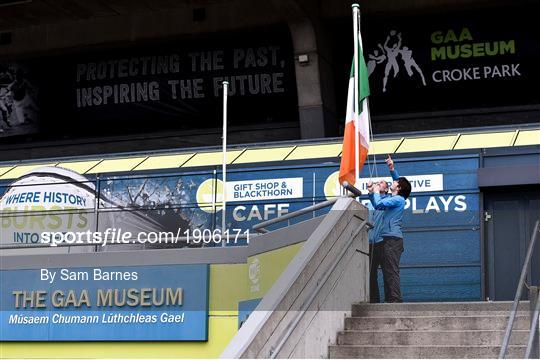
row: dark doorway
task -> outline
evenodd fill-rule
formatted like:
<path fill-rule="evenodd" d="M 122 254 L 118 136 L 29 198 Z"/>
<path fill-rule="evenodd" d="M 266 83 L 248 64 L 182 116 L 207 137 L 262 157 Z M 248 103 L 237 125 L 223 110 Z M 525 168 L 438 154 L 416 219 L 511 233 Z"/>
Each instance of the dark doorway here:
<path fill-rule="evenodd" d="M 484 216 L 486 229 L 487 251 L 486 255 L 487 263 L 487 294 L 491 300 L 513 300 L 515 295 L 521 271 L 536 220 L 540 219 L 540 187 L 528 187 L 514 187 L 485 192 L 485 212 Z M 540 285 L 540 237 L 536 243 L 531 262 L 528 271 L 526 283 L 530 285 Z M 524 298 L 527 298 L 527 291 L 524 291 Z"/>

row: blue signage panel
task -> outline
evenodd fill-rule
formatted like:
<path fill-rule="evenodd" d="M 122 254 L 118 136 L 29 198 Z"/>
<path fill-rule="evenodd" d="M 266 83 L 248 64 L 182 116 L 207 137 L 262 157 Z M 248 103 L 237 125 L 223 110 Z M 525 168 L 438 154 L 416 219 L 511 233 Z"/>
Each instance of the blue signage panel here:
<path fill-rule="evenodd" d="M 480 198 L 477 177 L 479 159 L 477 153 L 461 155 L 405 158 L 396 158 L 396 167 L 400 175 L 408 177 L 414 188 L 406 204 L 403 221 L 405 250 L 401 258 L 404 301 L 481 300 Z M 146 173 L 131 175 L 110 175 L 100 180 L 100 206 L 121 212 L 137 210 L 159 225 L 159 229 L 185 235 L 185 231 L 212 230 L 221 227 L 222 212 L 220 208 L 222 191 L 221 175 L 207 170 L 181 173 Z M 226 226 L 232 236 L 228 246 L 247 244 L 247 239 L 236 240 L 235 234 L 250 229 L 256 224 L 340 195 L 342 190 L 337 180 L 339 165 L 336 161 L 323 164 L 301 165 L 297 164 L 267 167 L 233 168 L 228 172 Z M 391 180 L 383 155 L 379 156 L 377 165 L 368 164 L 364 167 L 358 187 L 365 193 L 369 178 Z M 271 230 L 327 213 L 329 207 L 267 227 Z M 107 224 L 103 220 L 110 212 L 101 212 L 99 224 Z M 215 245 L 207 235 L 210 243 L 194 243 L 189 245 L 211 246 Z M 359 200 L 369 202 L 367 195 Z"/>
<path fill-rule="evenodd" d="M 52 268 L 0 271 L 1 295 L 0 340 L 5 341 L 154 341 L 165 340 L 188 341 L 206 341 L 207 337 L 209 268 L 207 264 L 189 265 L 167 265 L 85 268 Z"/>
<path fill-rule="evenodd" d="M 477 182 L 478 156 L 473 155 L 396 159 L 396 167 L 401 176 L 406 176 L 413 184 L 413 191 L 407 201 L 403 220 L 405 249 L 401 259 L 401 287 L 404 301 L 469 301 L 481 299 L 480 197 Z M 340 195 L 340 188 L 337 184 L 338 163 L 316 165 L 245 169 L 239 171 L 231 170 L 229 177 L 230 181 L 247 182 L 259 180 L 302 178 L 302 198 L 278 198 L 271 200 L 229 203 L 227 215 L 237 227 L 251 225 L 277 216 L 276 209 L 285 209 L 289 212 Z M 360 189 L 367 195 L 366 184 L 369 179 L 377 180 L 384 179 L 390 181 L 390 174 L 384 161 L 384 156 L 380 156 L 377 166 L 366 165 L 361 175 Z M 328 212 L 330 207 L 291 220 L 290 224 Z M 370 202 L 365 194 L 359 201 L 365 203 Z M 281 189 L 291 188 L 282 182 L 279 182 Z M 239 309 L 245 311 L 246 304 L 240 302 Z M 384 293 L 380 274 L 380 293 Z M 289 222 L 273 225 L 279 227 L 286 226 Z M 252 216 L 238 216 L 246 213 Z"/>
<path fill-rule="evenodd" d="M 413 191 L 407 202 L 403 220 L 405 250 L 401 258 L 404 301 L 481 300 L 480 209 L 479 187 L 477 183 L 478 155 L 469 155 L 404 158 L 396 158 L 396 167 L 400 175 L 408 177 L 413 185 Z M 256 224 L 340 195 L 341 188 L 336 180 L 340 164 L 335 163 L 230 169 L 228 177 L 226 224 L 229 229 L 249 229 Z M 179 215 L 175 213 L 166 228 L 175 228 L 182 218 L 189 219 L 191 225 L 195 224 L 212 229 L 220 224 L 222 212 L 211 210 L 211 202 L 221 203 L 219 186 L 212 182 L 221 178 L 220 173 L 212 176 L 209 172 L 202 174 L 187 174 L 171 176 L 165 187 L 160 177 L 139 176 L 126 180 L 115 180 L 102 186 L 114 198 L 127 195 L 126 188 L 140 189 L 132 182 L 144 182 L 149 194 L 147 204 L 138 199 L 141 205 L 152 208 L 152 204 L 166 201 L 163 206 L 155 206 L 160 215 L 158 221 L 166 223 L 164 214 L 177 203 Z M 359 186 L 365 194 L 368 179 L 391 179 L 383 156 L 379 156 L 377 165 L 368 164 L 364 167 Z M 267 227 L 271 230 L 327 213 L 329 207 Z M 172 201 L 174 196 L 159 195 L 161 191 L 175 193 L 182 197 L 179 201 Z M 368 202 L 367 196 L 362 196 L 361 202 Z M 238 245 L 246 244 L 241 240 Z"/>
<path fill-rule="evenodd" d="M 258 299 L 254 299 L 242 301 L 241 300 L 238 304 L 238 328 L 240 328 L 250 315 L 256 308 L 258 306 L 262 299 L 260 298 L 256 298 Z"/>

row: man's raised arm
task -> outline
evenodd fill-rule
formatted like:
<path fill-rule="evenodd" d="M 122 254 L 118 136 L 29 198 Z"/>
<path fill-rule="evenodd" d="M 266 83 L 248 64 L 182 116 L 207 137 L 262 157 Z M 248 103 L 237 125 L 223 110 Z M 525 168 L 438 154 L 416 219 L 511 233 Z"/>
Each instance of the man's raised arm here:
<path fill-rule="evenodd" d="M 399 177 L 399 175 L 396 169 L 395 170 L 394 162 L 390 155 L 391 154 L 388 154 L 388 158 L 386 160 L 386 164 L 387 164 L 390 171 L 391 176 L 393 180 L 397 180 Z"/>

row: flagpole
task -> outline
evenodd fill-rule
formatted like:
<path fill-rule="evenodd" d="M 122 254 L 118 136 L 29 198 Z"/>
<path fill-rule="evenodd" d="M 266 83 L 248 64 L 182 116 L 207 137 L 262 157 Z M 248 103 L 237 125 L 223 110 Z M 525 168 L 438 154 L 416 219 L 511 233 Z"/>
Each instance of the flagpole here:
<path fill-rule="evenodd" d="M 354 33 L 353 37 L 354 41 L 354 92 L 353 109 L 355 129 L 355 137 L 354 135 L 355 143 L 354 145 L 355 149 L 355 185 L 359 187 L 359 165 L 358 167 L 359 159 L 359 147 L 360 143 L 359 134 L 360 129 L 359 124 L 359 93 L 360 89 L 359 82 L 359 48 L 359 5 L 355 3 L 352 5 L 353 13 L 353 29 Z"/>
<path fill-rule="evenodd" d="M 223 183 L 222 196 L 222 219 L 221 226 L 222 246 L 227 245 L 224 239 L 226 228 L 226 190 L 227 186 L 226 177 L 227 151 L 227 109 L 228 91 L 228 87 L 229 83 L 225 80 L 223 83 L 223 130 L 222 139 L 223 147 L 222 151 L 223 155 L 222 168 L 222 179 Z"/>
<path fill-rule="evenodd" d="M 369 141 L 370 141 L 371 144 L 374 140 L 372 129 L 371 118 L 369 111 L 367 114 L 368 116 L 368 123 L 369 129 L 368 133 L 370 137 Z M 360 14 L 358 14 L 358 29 L 359 43 L 362 50 L 363 52 L 363 43 L 361 34 L 360 29 Z M 373 165 L 375 172 L 375 177 L 378 177 L 378 175 L 376 163 L 376 157 L 374 153 L 373 156 Z M 370 174 L 370 180 L 372 179 L 372 175 L 373 175 L 370 167 L 369 166 L 369 154 L 366 158 L 368 161 L 368 166 Z M 366 103 L 366 108 L 369 108 L 369 99 L 367 98 L 365 99 Z"/>

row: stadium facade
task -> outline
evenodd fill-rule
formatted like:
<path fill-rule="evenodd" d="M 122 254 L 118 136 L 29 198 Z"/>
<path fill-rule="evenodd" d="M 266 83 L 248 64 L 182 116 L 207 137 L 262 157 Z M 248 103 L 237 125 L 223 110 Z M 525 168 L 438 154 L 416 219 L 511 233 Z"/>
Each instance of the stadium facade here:
<path fill-rule="evenodd" d="M 33 274 L 45 267 L 76 269 L 79 275 L 96 266 L 91 257 L 96 255 L 103 273 L 136 273 L 141 280 L 131 297 L 143 296 L 143 288 L 157 288 L 179 302 L 183 290 L 183 312 L 125 312 L 120 294 L 110 314 L 100 313 L 115 326 L 63 327 L 42 323 L 31 328 L 22 325 L 41 318 L 34 305 L 10 324 L 14 294 L 3 291 L 2 325 L 3 346 L 8 356 L 141 356 L 215 357 L 220 354 L 246 318 L 301 247 L 299 239 L 256 253 L 240 253 L 247 240 L 241 236 L 223 249 L 210 241 L 188 242 L 185 237 L 200 229 L 216 230 L 220 227 L 221 163 L 221 82 L 229 80 L 229 139 L 226 225 L 243 233 L 256 224 L 341 195 L 337 180 L 352 48 L 350 3 L 341 1 L 276 0 L 267 2 L 225 1 L 179 3 L 136 0 L 105 3 L 99 1 L 50 3 L 35 1 L 2 5 L 0 60 L 0 188 L 2 216 L 1 243 L 4 253 L 2 282 L 15 292 L 27 284 L 17 301 L 38 301 L 41 283 Z M 370 101 L 374 138 L 370 163 L 363 171 L 362 179 L 388 177 L 384 158 L 391 153 L 399 171 L 413 182 L 413 193 L 405 211 L 405 252 L 402 259 L 404 301 L 512 300 L 534 222 L 540 217 L 540 99 L 536 88 L 540 56 L 533 17 L 539 7 L 530 1 L 435 1 L 405 2 L 386 1 L 362 4 L 362 32 L 371 90 Z M 177 244 L 156 244 L 33 248 L 44 231 L 103 231 L 110 227 L 136 231 L 187 231 Z M 100 286 L 81 283 L 61 286 L 53 301 L 69 312 L 56 318 L 94 319 L 93 310 L 84 310 L 86 289 L 89 304 L 105 297 Z M 536 248 L 528 280 L 538 284 L 540 251 Z M 293 225 L 326 213 L 323 208 L 275 227 Z M 160 260 L 149 261 L 145 252 Z"/>

